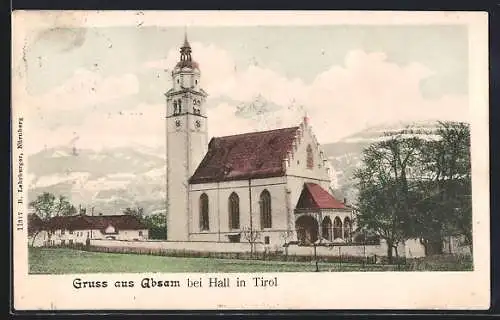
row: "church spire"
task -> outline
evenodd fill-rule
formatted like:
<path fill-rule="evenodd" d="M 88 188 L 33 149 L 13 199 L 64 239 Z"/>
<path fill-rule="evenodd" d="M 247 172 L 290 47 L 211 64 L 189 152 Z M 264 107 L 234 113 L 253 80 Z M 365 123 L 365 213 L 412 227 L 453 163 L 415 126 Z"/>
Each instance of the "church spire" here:
<path fill-rule="evenodd" d="M 187 33 L 187 29 L 185 27 L 184 32 L 184 45 L 182 46 L 186 47 L 190 47 L 190 45 L 188 41 Z"/>
<path fill-rule="evenodd" d="M 181 55 L 180 59 L 182 60 L 180 61 L 192 61 L 191 54 L 191 48 L 188 39 L 187 35 L 187 31 L 185 29 L 184 36 L 184 43 L 180 51 Z"/>

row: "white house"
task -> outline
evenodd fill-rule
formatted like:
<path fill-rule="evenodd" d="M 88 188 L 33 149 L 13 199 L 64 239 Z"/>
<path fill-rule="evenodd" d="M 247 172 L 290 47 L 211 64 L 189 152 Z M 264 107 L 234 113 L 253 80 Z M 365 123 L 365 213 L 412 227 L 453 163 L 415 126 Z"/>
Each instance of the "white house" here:
<path fill-rule="evenodd" d="M 65 216 L 57 216 L 52 218 L 42 225 L 41 231 L 37 234 L 33 233 L 30 245 L 38 246 L 45 245 L 85 244 L 88 239 L 110 239 L 136 241 L 148 240 L 148 230 L 140 220 L 136 216 L 126 215 L 89 216 L 83 215 Z"/>

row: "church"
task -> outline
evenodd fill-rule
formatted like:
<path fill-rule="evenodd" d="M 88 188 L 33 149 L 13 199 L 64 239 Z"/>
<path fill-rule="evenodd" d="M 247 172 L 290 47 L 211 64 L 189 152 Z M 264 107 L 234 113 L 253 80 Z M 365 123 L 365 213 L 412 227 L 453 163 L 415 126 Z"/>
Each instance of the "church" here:
<path fill-rule="evenodd" d="M 328 161 L 318 142 L 306 117 L 297 126 L 266 131 L 244 133 L 230 136 L 207 138 L 209 121 L 205 104 L 208 94 L 201 87 L 201 66 L 193 59 L 191 47 L 186 36 L 180 51 L 180 59 L 171 73 L 173 87 L 166 92 L 167 200 L 167 241 L 244 242 L 246 234 L 259 235 L 254 240 L 267 245 L 281 245 L 292 240 L 309 245 L 319 240 L 329 242 L 350 242 L 353 228 L 353 210 L 343 201 L 335 199 L 330 190 L 330 178 Z"/>

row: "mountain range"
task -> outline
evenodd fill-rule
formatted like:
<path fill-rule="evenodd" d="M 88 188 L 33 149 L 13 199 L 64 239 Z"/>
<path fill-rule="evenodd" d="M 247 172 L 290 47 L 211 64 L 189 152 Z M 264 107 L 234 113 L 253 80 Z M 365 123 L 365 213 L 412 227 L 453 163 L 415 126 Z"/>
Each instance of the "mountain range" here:
<path fill-rule="evenodd" d="M 125 147 L 105 149 L 100 151 L 76 149 L 66 147 L 47 149 L 29 156 L 28 161 L 28 197 L 30 201 L 43 192 L 47 192 L 68 197 L 73 204 L 87 208 L 87 213 L 93 206 L 96 214 L 121 214 L 125 208 L 143 207 L 146 214 L 165 212 L 165 197 L 166 165 L 164 148 L 155 149 L 138 146 Z M 324 144 L 322 146 L 329 159 L 332 169 L 332 192 L 340 199 L 346 198 L 350 202 L 355 202 L 357 195 L 353 179 L 353 171 L 362 164 L 362 150 L 372 143 L 384 139 L 384 133 L 410 128 L 415 135 L 431 135 L 436 126 L 436 122 L 402 123 L 372 127 L 347 137 L 337 142 Z"/>

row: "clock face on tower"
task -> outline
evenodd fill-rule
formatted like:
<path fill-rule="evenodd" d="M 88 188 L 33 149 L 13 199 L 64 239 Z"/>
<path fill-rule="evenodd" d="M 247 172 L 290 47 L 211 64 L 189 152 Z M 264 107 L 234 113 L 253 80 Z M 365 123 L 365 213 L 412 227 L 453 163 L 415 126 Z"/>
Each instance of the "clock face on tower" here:
<path fill-rule="evenodd" d="M 180 127 L 181 125 L 181 121 L 180 120 L 176 120 L 175 125 L 176 123 L 176 127 Z"/>
<path fill-rule="evenodd" d="M 195 123 L 196 128 L 200 128 L 201 127 L 201 123 L 200 120 L 196 120 Z"/>

